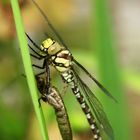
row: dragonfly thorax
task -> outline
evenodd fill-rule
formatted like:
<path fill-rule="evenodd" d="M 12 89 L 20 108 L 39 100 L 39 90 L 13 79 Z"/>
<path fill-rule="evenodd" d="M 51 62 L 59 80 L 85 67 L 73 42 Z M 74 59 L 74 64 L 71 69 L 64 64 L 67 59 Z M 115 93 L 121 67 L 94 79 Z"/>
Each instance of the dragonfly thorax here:
<path fill-rule="evenodd" d="M 68 71 L 70 68 L 72 64 L 72 56 L 70 52 L 68 51 L 70 50 L 64 49 L 60 50 L 57 54 L 57 55 L 51 57 L 52 61 L 52 62 L 54 66 L 58 71 L 62 73 Z"/>
<path fill-rule="evenodd" d="M 54 55 L 58 52 L 63 48 L 59 43 L 55 41 L 50 38 L 46 39 L 44 42 L 43 40 L 41 47 L 40 45 L 41 50 L 48 54 L 49 55 Z"/>

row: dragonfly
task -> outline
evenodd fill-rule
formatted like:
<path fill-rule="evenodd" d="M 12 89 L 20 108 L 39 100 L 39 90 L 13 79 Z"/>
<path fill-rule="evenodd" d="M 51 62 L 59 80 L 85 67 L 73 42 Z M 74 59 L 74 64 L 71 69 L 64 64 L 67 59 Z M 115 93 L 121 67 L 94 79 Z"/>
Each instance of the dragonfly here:
<path fill-rule="evenodd" d="M 47 74 L 46 86 L 47 86 L 49 90 L 50 82 L 50 71 L 49 66 L 53 66 L 59 73 L 61 75 L 62 79 L 71 89 L 76 98 L 80 105 L 85 115 L 90 126 L 95 140 L 100 140 L 102 139 L 101 134 L 101 130 L 103 130 L 111 140 L 114 140 L 114 135 L 112 127 L 110 124 L 106 114 L 101 103 L 90 88 L 86 83 L 79 75 L 76 70 L 76 66 L 77 67 L 87 75 L 102 91 L 106 95 L 116 102 L 118 102 L 117 101 L 105 87 L 95 78 L 89 73 L 87 69 L 74 58 L 72 54 L 67 45 L 66 45 L 61 37 L 56 30 L 52 25 L 47 16 L 39 6 L 34 0 L 32 0 L 36 7 L 37 7 L 41 14 L 45 19 L 48 25 L 58 38 L 59 42 L 55 40 L 51 37 L 49 37 L 42 42 L 40 46 L 36 44 L 30 36 L 26 33 L 27 37 L 34 47 L 33 49 L 33 47 L 29 45 L 30 49 L 35 53 L 30 55 L 39 60 L 43 60 L 43 64 L 44 65 L 40 66 L 33 64 L 33 66 L 40 69 L 44 69 Z"/>
<path fill-rule="evenodd" d="M 37 86 L 39 91 L 41 95 L 41 97 L 39 99 L 39 104 L 41 99 L 45 102 L 46 102 L 54 108 L 55 112 L 58 125 L 61 135 L 63 140 L 72 140 L 72 133 L 70 124 L 69 119 L 66 108 L 63 101 L 61 96 L 58 90 L 55 86 L 50 86 L 48 90 L 48 87 L 46 87 L 46 79 L 40 76 L 36 76 Z"/>

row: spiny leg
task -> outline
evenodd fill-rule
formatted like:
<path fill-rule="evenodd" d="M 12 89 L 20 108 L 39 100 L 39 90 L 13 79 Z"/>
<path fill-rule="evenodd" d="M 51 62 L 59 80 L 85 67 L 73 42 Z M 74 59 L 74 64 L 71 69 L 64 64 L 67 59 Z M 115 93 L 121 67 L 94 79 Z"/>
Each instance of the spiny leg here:
<path fill-rule="evenodd" d="M 44 56 L 40 54 L 28 44 L 29 48 L 38 56 L 42 58 L 42 59 L 46 57 L 46 55 Z"/>
<path fill-rule="evenodd" d="M 50 80 L 51 82 L 50 74 L 49 61 L 49 59 L 45 59 L 46 61 L 45 60 L 46 71 L 46 75 L 47 73 L 46 78 L 46 86 L 47 94 L 50 87 Z"/>
<path fill-rule="evenodd" d="M 46 60 L 45 58 L 42 66 L 39 66 L 34 64 L 31 66 L 38 68 L 38 69 L 42 69 L 46 68 L 46 70 L 45 71 L 38 74 L 35 76 L 37 77 L 42 74 L 46 73 L 46 90 L 47 94 L 50 87 L 50 79 L 51 81 L 50 74 L 49 61 L 50 60 L 46 58 Z"/>
<path fill-rule="evenodd" d="M 32 64 L 33 67 L 40 69 L 44 69 L 46 67 L 35 65 L 37 64 Z"/>
<path fill-rule="evenodd" d="M 44 69 L 46 66 L 46 59 L 44 59 L 43 64 L 42 66 L 39 66 L 35 64 L 32 64 L 32 66 L 37 68 L 40 69 Z M 48 63 L 48 62 L 47 61 L 47 63 Z"/>
<path fill-rule="evenodd" d="M 27 37 L 31 42 L 38 50 L 42 51 L 39 46 L 35 43 L 27 33 L 25 33 Z"/>
<path fill-rule="evenodd" d="M 44 58 L 36 56 L 36 55 L 30 53 L 30 57 L 31 55 L 32 57 L 37 59 L 40 60 L 44 59 Z"/>
<path fill-rule="evenodd" d="M 43 64 L 42 66 L 39 66 L 35 64 L 32 64 L 32 66 L 40 69 L 44 69 L 46 66 L 46 73 L 47 73 L 46 80 L 46 88 L 47 94 L 50 86 L 50 74 L 49 63 L 49 59 L 45 59 L 46 56 L 43 56 L 38 53 L 28 44 L 28 45 L 30 48 L 36 55 L 32 54 L 30 54 L 31 56 L 39 60 L 44 59 Z M 33 44 L 33 46 L 34 44 L 36 48 L 37 47 L 38 49 L 38 47 L 28 35 L 29 34 L 26 34 L 29 39 Z M 38 74 L 37 73 L 36 77 L 40 75 L 45 73 L 45 72 L 42 72 Z M 39 107 L 40 105 L 40 100 L 44 98 L 40 97 L 38 100 L 39 102 Z M 39 56 L 36 56 L 37 55 Z"/>

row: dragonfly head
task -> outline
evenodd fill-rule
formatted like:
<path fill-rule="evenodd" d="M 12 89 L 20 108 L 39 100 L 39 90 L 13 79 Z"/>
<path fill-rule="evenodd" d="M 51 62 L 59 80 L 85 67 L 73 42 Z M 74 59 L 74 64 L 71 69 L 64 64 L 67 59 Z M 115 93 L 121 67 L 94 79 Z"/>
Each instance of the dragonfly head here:
<path fill-rule="evenodd" d="M 55 41 L 50 38 L 46 39 L 46 40 L 42 42 L 41 47 L 40 45 L 41 50 L 50 55 L 54 55 L 59 51 L 60 51 L 62 47 L 61 47 L 59 43 Z"/>

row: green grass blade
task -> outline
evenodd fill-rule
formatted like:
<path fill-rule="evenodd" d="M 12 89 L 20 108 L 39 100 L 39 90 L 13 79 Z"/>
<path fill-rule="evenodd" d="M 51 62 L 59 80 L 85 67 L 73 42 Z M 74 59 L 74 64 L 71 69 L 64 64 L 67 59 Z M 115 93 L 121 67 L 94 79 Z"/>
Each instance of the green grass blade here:
<path fill-rule="evenodd" d="M 93 7 L 95 10 L 93 14 L 95 14 L 96 30 L 96 35 L 95 33 L 96 39 L 96 45 L 98 55 L 100 76 L 103 82 L 103 83 L 112 94 L 118 101 L 118 103 L 111 102 L 111 101 L 106 98 L 102 99 L 103 103 L 105 107 L 105 110 L 112 125 L 115 135 L 115 140 L 130 140 L 131 138 L 130 131 L 130 127 L 128 123 L 128 115 L 126 109 L 125 99 L 123 91 L 123 86 L 121 82 L 120 73 L 119 67 L 117 63 L 117 59 L 116 46 L 117 46 L 114 42 L 112 27 L 111 22 L 111 15 L 109 9 L 109 1 L 105 0 L 94 0 Z M 100 93 L 101 97 L 102 96 L 101 94 L 103 93 Z M 95 46 L 95 43 L 91 43 L 94 44 Z"/>
<path fill-rule="evenodd" d="M 37 88 L 36 86 L 34 77 L 32 68 L 31 63 L 28 47 L 23 26 L 22 20 L 21 18 L 20 11 L 18 3 L 18 0 L 11 0 L 11 3 L 14 16 L 16 27 L 17 32 L 20 45 L 20 48 L 23 61 L 24 66 L 27 79 L 28 84 L 30 91 L 33 103 L 35 110 L 39 123 L 41 132 L 43 139 L 44 140 L 48 140 L 48 135 L 46 129 L 45 121 L 42 110 L 43 109 L 39 108 L 38 99 Z"/>

